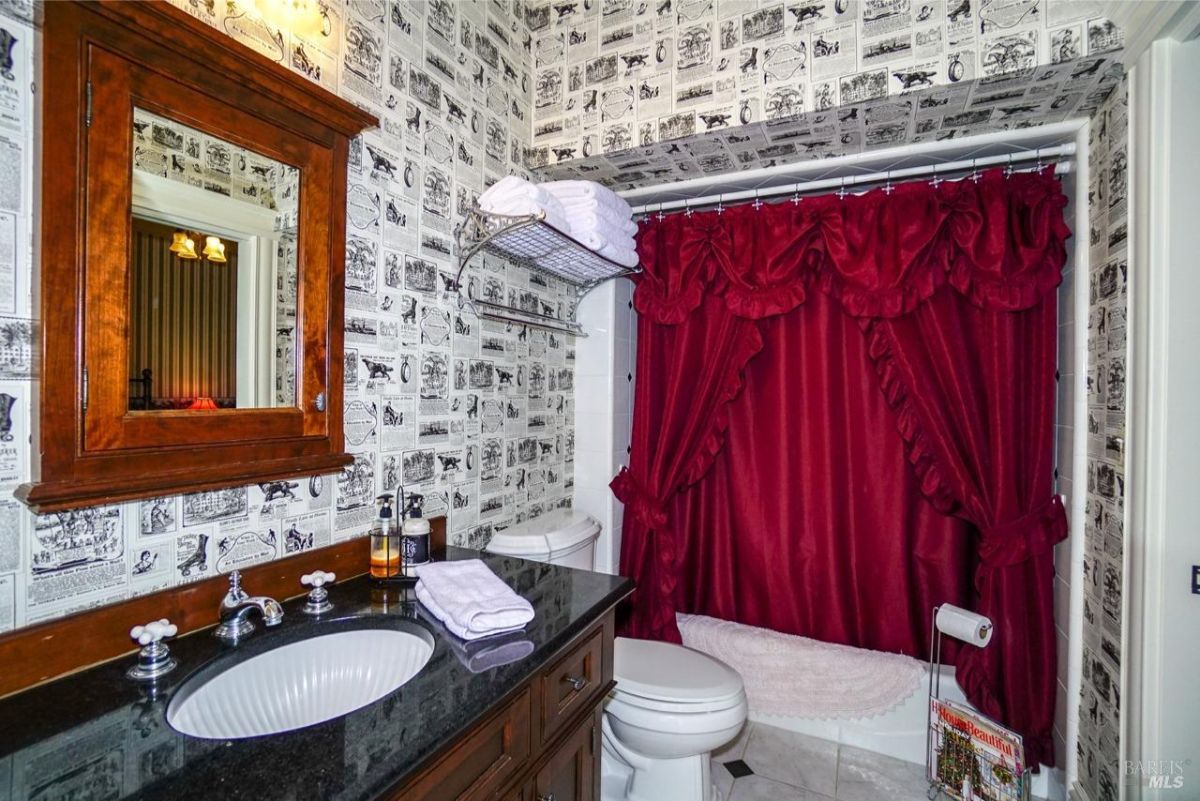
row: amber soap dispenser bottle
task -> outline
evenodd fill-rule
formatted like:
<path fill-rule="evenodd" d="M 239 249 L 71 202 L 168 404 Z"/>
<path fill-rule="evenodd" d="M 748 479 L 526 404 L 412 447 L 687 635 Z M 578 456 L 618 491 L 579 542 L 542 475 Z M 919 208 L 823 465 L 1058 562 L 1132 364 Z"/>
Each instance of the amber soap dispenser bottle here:
<path fill-rule="evenodd" d="M 394 523 L 392 505 L 393 497 L 389 492 L 375 498 L 379 508 L 378 517 L 370 532 L 370 551 L 369 574 L 372 579 L 383 581 L 392 581 L 402 576 L 402 534 L 399 526 Z"/>

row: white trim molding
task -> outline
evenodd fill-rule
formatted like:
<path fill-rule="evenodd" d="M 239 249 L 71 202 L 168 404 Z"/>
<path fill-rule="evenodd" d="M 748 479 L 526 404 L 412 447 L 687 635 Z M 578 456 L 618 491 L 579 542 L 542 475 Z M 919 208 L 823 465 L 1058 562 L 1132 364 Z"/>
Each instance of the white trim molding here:
<path fill-rule="evenodd" d="M 1195 537 L 1194 485 L 1200 473 L 1200 422 L 1194 414 L 1196 393 L 1200 391 L 1200 362 L 1195 357 L 1195 343 L 1200 337 L 1200 321 L 1193 308 L 1200 295 L 1200 275 L 1195 268 L 1195 254 L 1200 252 L 1200 232 L 1195 223 L 1200 210 L 1200 96 L 1194 89 L 1200 70 L 1200 40 L 1185 44 L 1162 38 L 1146 48 L 1131 74 L 1131 201 L 1129 293 L 1129 341 L 1127 505 L 1126 661 L 1123 721 L 1126 760 L 1179 761 L 1184 788 L 1153 789 L 1143 776 L 1122 776 L 1122 797 L 1131 801 L 1173 801 L 1200 793 L 1200 727 L 1196 726 L 1200 687 L 1195 680 L 1196 662 L 1200 657 L 1200 596 L 1191 592 L 1191 566 L 1200 564 L 1200 538 Z"/>

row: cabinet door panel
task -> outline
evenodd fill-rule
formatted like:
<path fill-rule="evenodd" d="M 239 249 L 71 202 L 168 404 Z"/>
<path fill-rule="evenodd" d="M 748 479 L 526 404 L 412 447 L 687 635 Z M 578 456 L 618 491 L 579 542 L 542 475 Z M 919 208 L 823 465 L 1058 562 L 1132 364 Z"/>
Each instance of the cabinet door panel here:
<path fill-rule="evenodd" d="M 561 745 L 537 774 L 535 784 L 535 798 L 539 801 L 598 801 L 598 774 L 597 770 L 599 723 L 599 711 L 584 721 Z"/>

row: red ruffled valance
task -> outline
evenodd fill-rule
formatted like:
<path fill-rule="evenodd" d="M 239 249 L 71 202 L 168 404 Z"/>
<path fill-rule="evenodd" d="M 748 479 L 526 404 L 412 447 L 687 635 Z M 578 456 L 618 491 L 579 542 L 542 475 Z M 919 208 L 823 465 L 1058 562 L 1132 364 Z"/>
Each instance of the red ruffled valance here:
<path fill-rule="evenodd" d="M 978 181 L 906 184 L 842 199 L 832 195 L 753 207 L 746 205 L 720 211 L 648 217 L 639 228 L 638 248 L 644 270 L 636 279 L 635 303 L 639 313 L 660 324 L 679 324 L 709 295 L 719 294 L 732 314 L 753 320 L 785 313 L 800 305 L 813 287 L 838 299 L 848 314 L 861 318 L 895 317 L 910 312 L 947 283 L 979 307 L 1009 311 L 1030 308 L 1059 283 L 1069 230 L 1061 212 L 1067 201 L 1051 167 L 1041 172 L 1007 175 L 1001 170 L 985 171 Z"/>

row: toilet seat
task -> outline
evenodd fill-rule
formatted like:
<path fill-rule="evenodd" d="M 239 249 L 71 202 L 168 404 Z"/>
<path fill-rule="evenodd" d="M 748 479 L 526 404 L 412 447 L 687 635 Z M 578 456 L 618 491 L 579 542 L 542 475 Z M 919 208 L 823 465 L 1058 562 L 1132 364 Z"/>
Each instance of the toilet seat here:
<path fill-rule="evenodd" d="M 615 640 L 614 663 L 614 677 L 617 682 L 617 692 L 646 708 L 665 708 L 672 712 L 678 707 L 686 707 L 694 712 L 725 709 L 745 697 L 741 676 L 727 665 L 701 652 L 676 644 L 619 637 Z"/>
<path fill-rule="evenodd" d="M 650 699 L 625 691 L 618 685 L 609 695 L 627 705 L 650 712 L 660 712 L 683 715 L 720 712 L 738 707 L 745 703 L 745 693 L 740 691 L 726 698 L 702 702 L 665 701 L 661 699 Z"/>

